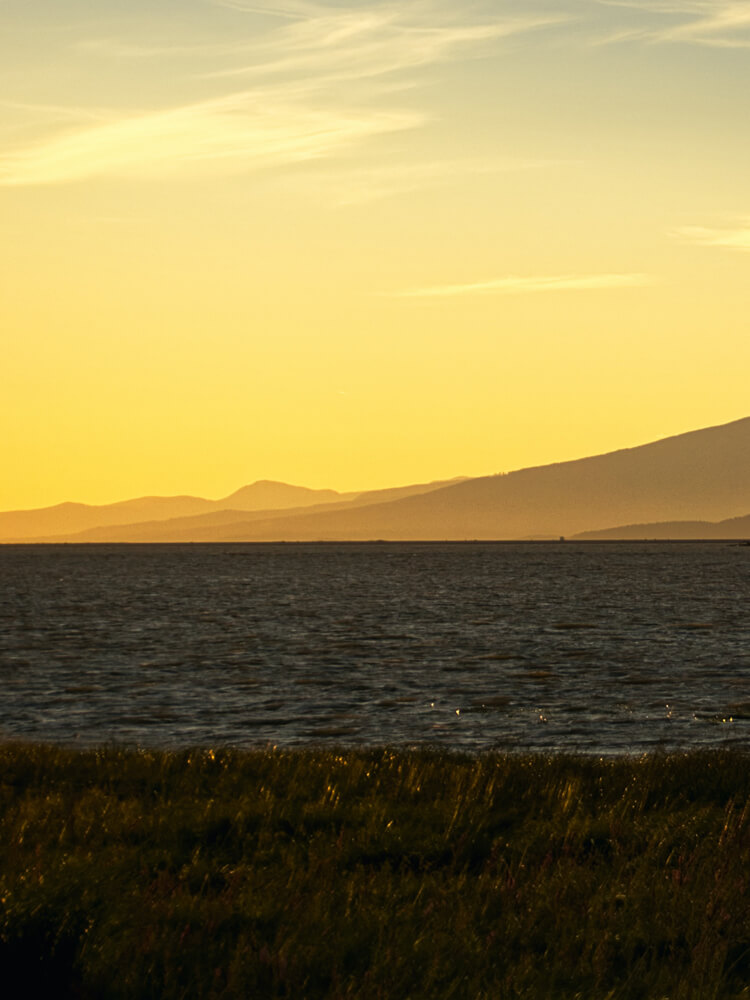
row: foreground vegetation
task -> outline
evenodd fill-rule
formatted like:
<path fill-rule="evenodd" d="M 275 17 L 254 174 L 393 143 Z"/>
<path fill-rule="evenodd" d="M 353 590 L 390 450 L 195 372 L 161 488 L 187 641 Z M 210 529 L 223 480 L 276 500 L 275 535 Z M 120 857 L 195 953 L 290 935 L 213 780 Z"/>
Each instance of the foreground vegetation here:
<path fill-rule="evenodd" d="M 0 974 L 4 995 L 98 998 L 468 998 L 718 998 L 750 995 L 750 756 L 718 752 L 612 760 L 531 756 L 460 757 L 428 752 L 142 752 L 111 749 L 82 753 L 43 746 L 0 746 Z"/>

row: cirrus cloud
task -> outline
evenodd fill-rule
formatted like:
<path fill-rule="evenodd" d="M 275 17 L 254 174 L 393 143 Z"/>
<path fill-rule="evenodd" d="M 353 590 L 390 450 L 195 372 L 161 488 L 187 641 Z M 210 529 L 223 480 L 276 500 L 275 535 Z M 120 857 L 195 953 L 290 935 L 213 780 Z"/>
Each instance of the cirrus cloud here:
<path fill-rule="evenodd" d="M 560 17 L 527 15 L 504 18 L 442 8 L 435 0 L 407 5 L 376 3 L 354 9 L 291 1 L 278 10 L 261 3 L 245 3 L 241 0 L 216 0 L 222 4 L 250 14 L 280 13 L 281 23 L 259 34 L 249 29 L 246 36 L 227 40 L 223 68 L 207 70 L 196 77 L 213 93 L 222 86 L 226 93 L 175 106 L 98 113 L 93 123 L 88 107 L 62 109 L 54 127 L 47 125 L 34 142 L 0 149 L 0 187 L 70 182 L 98 176 L 123 177 L 246 170 L 332 156 L 377 135 L 421 127 L 430 117 L 418 106 L 394 106 L 393 92 L 427 67 L 461 55 L 483 54 L 488 43 L 560 21 Z M 88 49 L 89 55 L 114 47 L 121 58 L 163 58 L 166 48 L 159 44 L 138 45 L 98 39 Z M 205 56 L 214 61 L 222 49 L 214 42 L 206 43 Z M 201 46 L 193 54 L 197 66 Z"/>
<path fill-rule="evenodd" d="M 741 48 L 750 47 L 750 2 L 746 0 L 596 0 L 602 6 L 612 8 L 623 8 L 642 12 L 644 20 L 637 26 L 611 36 L 612 41 L 623 39 L 640 39 L 659 42 L 679 42 L 726 48 Z"/>
<path fill-rule="evenodd" d="M 566 291 L 599 290 L 644 286 L 653 283 L 653 277 L 642 273 L 606 273 L 602 274 L 575 274 L 526 276 L 510 275 L 485 281 L 460 284 L 450 284 L 411 289 L 393 293 L 396 298 L 440 298 L 473 295 L 503 295 Z"/>
<path fill-rule="evenodd" d="M 675 231 L 676 237 L 684 242 L 700 246 L 721 248 L 742 251 L 750 251 L 750 217 L 730 227 L 718 228 L 695 226 L 681 227 Z"/>
<path fill-rule="evenodd" d="M 121 116 L 103 124 L 67 132 L 0 157 L 0 185 L 11 186 L 58 183 L 98 176 L 153 176 L 210 169 L 247 169 L 311 159 L 333 154 L 335 150 L 374 135 L 417 126 L 423 119 L 418 113 L 390 111 L 348 114 L 342 109 L 303 108 L 278 102 L 259 103 L 257 93 L 241 93 L 165 111 Z"/>

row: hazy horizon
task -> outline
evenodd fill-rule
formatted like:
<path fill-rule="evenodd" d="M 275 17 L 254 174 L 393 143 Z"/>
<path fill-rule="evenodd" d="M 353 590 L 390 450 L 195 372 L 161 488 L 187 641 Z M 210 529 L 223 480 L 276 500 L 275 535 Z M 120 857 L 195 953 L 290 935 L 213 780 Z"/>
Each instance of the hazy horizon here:
<path fill-rule="evenodd" d="M 750 144 L 744 96 L 750 87 L 750 7 L 735 0 L 478 0 L 246 2 L 242 0 L 47 2 L 4 1 L 0 113 L 0 327 L 3 338 L 0 510 L 33 509 L 71 500 L 99 505 L 141 495 L 223 497 L 244 483 L 265 479 L 349 492 L 501 472 L 598 454 L 745 417 L 750 350 L 746 327 L 750 205 L 747 190 Z"/>
<path fill-rule="evenodd" d="M 70 497 L 42 508 L 12 508 L 0 513 L 29 512 L 55 506 L 76 505 L 101 507 L 133 504 L 143 501 L 157 501 L 170 499 L 201 500 L 215 505 L 230 501 L 248 491 L 254 491 L 268 499 L 268 511 L 298 505 L 287 497 L 281 498 L 286 490 L 299 500 L 302 494 L 308 494 L 305 504 L 338 503 L 381 493 L 395 493 L 425 487 L 451 485 L 469 479 L 484 479 L 543 468 L 549 465 L 565 465 L 593 458 L 598 458 L 651 445 L 703 431 L 724 428 L 750 420 L 749 416 L 711 427 L 692 429 L 652 441 L 641 442 L 637 445 L 608 449 L 597 455 L 580 455 L 550 463 L 525 466 L 515 469 L 501 470 L 474 477 L 459 475 L 427 481 L 423 483 L 392 483 L 387 486 L 352 490 L 338 490 L 334 487 L 311 487 L 306 484 L 262 478 L 242 484 L 225 495 L 214 497 L 204 497 L 186 490 L 170 495 L 148 494 L 122 496 L 99 504 L 94 504 L 76 497 Z M 232 509 L 232 504 L 228 502 L 226 509 Z M 237 509 L 243 509 L 241 503 Z"/>
<path fill-rule="evenodd" d="M 729 527 L 744 536 L 750 516 L 750 416 L 740 420 L 594 456 L 495 475 L 348 494 L 265 481 L 247 485 L 218 501 L 188 496 L 134 498 L 110 505 L 92 507 L 73 503 L 35 510 L 0 512 L 0 541 L 167 542 L 314 541 L 323 540 L 431 540 L 556 538 L 625 527 L 647 530 L 660 523 L 656 534 L 697 532 L 701 521 L 710 537 L 715 537 L 717 522 L 735 519 Z"/>

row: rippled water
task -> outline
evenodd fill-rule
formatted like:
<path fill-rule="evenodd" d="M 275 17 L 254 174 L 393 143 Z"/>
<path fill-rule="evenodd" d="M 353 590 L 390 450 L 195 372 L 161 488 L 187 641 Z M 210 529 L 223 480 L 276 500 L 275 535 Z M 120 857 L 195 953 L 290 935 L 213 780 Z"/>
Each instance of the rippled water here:
<path fill-rule="evenodd" d="M 113 741 L 171 747 L 187 745 L 436 744 L 458 749 L 568 750 L 607 753 L 750 743 L 750 547 L 740 544 L 535 543 L 122 546 L 0 546 L 0 736 L 93 744 Z"/>

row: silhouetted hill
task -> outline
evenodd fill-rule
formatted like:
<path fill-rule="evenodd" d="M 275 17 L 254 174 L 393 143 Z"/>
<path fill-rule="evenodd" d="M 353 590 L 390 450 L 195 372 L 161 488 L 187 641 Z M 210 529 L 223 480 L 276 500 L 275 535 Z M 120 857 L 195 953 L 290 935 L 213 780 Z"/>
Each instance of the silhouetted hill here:
<path fill-rule="evenodd" d="M 675 540 L 750 539 L 750 515 L 715 522 L 703 521 L 681 521 L 626 525 L 598 531 L 583 532 L 573 537 L 577 540 Z"/>
<path fill-rule="evenodd" d="M 114 542 L 143 542 L 214 541 L 215 530 L 234 524 L 270 519 L 281 514 L 292 515 L 306 511 L 330 510 L 332 506 L 349 507 L 424 493 L 461 480 L 453 480 L 355 493 L 340 494 L 332 490 L 315 490 L 268 481 L 260 481 L 244 487 L 224 499 L 213 501 L 192 497 L 147 497 L 98 507 L 71 503 L 35 510 L 0 513 L 0 541 L 48 542 L 53 541 Z M 265 503 L 277 503 L 277 508 L 261 506 Z"/>
<path fill-rule="evenodd" d="M 260 481 L 241 488 L 230 496 L 216 501 L 190 496 L 160 497 L 153 496 L 138 498 L 100 506 L 69 502 L 41 509 L 13 511 L 0 513 L 0 541 L 26 540 L 76 533 L 96 528 L 152 521 L 159 521 L 214 512 L 229 508 L 239 511 L 266 510 L 270 508 L 299 508 L 335 499 L 348 500 L 358 494 L 339 494 L 332 490 L 316 490 L 267 481 Z"/>
<path fill-rule="evenodd" d="M 456 477 L 449 480 L 437 481 L 425 484 L 417 484 L 401 487 L 395 487 L 363 492 L 340 506 L 347 507 L 368 506 L 379 503 L 390 502 L 410 496 L 428 493 L 461 482 L 467 481 L 469 477 Z"/>
<path fill-rule="evenodd" d="M 714 521 L 745 515 L 750 504 L 750 417 L 722 426 L 699 430 L 595 457 L 521 470 L 510 474 L 469 480 L 427 493 L 364 507 L 335 508 L 236 524 L 217 531 L 214 538 L 223 541 L 260 540 L 481 539 L 571 536 L 587 530 L 599 530 L 619 524 L 682 520 Z"/>
<path fill-rule="evenodd" d="M 311 489 L 268 480 L 259 480 L 250 485 L 245 486 L 219 501 L 223 508 L 245 511 L 283 509 L 296 508 L 348 499 L 350 495 L 344 495 L 330 489 Z"/>
<path fill-rule="evenodd" d="M 94 527 L 122 524 L 147 519 L 157 519 L 195 514 L 213 509 L 214 502 L 196 497 L 183 496 L 179 497 L 145 497 L 99 506 L 68 502 L 45 508 L 4 512 L 0 513 L 0 540 L 5 542 L 26 540 L 35 536 L 64 535 Z"/>
<path fill-rule="evenodd" d="M 334 494 L 335 503 L 314 503 L 322 491 L 259 482 L 217 502 L 192 498 L 146 498 L 100 509 L 68 504 L 42 511 L 0 514 L 0 539 L 59 540 L 80 541 L 223 541 L 417 539 L 509 539 L 557 537 L 611 529 L 613 525 L 643 525 L 676 521 L 713 522 L 745 516 L 750 505 L 750 417 L 724 425 L 690 432 L 637 447 L 577 460 L 525 469 L 503 475 L 360 494 Z M 312 502 L 289 509 L 254 510 L 251 505 L 272 494 L 283 503 L 283 497 Z M 58 527 L 82 519 L 81 507 L 94 519 L 80 527 Z M 52 514 L 56 510 L 55 528 L 31 528 Z M 155 516 L 132 517 L 137 504 L 143 510 L 159 509 Z M 172 514 L 176 502 L 191 508 Z"/>

